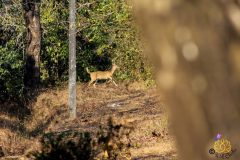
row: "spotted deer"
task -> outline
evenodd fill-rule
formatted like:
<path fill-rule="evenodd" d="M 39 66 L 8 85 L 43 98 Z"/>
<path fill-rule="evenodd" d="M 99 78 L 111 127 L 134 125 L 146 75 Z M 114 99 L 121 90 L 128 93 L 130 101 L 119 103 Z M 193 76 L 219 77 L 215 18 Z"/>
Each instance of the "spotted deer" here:
<path fill-rule="evenodd" d="M 91 75 L 90 76 L 91 80 L 88 85 L 89 86 L 94 82 L 93 86 L 95 87 L 98 80 L 103 79 L 107 79 L 105 80 L 109 79 L 109 81 L 113 82 L 116 87 L 117 85 L 113 79 L 112 76 L 117 68 L 120 68 L 115 64 L 113 64 L 111 70 L 105 71 L 100 71 L 90 72 L 88 68 L 86 68 L 87 73 Z"/>

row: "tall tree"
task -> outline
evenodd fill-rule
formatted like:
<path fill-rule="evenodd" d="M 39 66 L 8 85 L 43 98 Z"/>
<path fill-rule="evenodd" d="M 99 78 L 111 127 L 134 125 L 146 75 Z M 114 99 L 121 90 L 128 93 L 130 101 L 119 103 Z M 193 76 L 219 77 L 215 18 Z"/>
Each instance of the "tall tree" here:
<path fill-rule="evenodd" d="M 41 41 L 41 35 L 40 14 L 39 8 L 40 2 L 40 0 L 23 0 L 22 2 L 23 4 L 25 23 L 27 30 L 27 43 L 26 50 L 25 63 L 25 67 L 24 82 L 26 87 L 35 87 L 39 84 L 40 76 L 40 61 Z"/>
<path fill-rule="evenodd" d="M 70 12 L 69 19 L 69 105 L 70 117 L 71 119 L 75 119 L 76 117 L 76 0 L 70 0 L 69 9 L 69 14 Z"/>

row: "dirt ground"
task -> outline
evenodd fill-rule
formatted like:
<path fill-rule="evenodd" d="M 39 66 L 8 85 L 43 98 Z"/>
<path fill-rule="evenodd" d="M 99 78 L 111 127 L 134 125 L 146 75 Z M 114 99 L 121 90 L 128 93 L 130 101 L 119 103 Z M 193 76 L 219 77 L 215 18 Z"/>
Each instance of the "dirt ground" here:
<path fill-rule="evenodd" d="M 7 156 L 13 156 L 25 154 L 29 150 L 33 150 L 39 148 L 39 138 L 43 133 L 52 132 L 59 132 L 71 129 L 83 130 L 93 132 L 97 130 L 100 124 L 106 124 L 109 117 L 111 116 L 120 121 L 123 121 L 128 124 L 134 126 L 134 130 L 131 135 L 131 140 L 133 144 L 131 148 L 132 159 L 137 160 L 173 160 L 177 158 L 175 143 L 174 139 L 169 132 L 168 128 L 169 124 L 168 117 L 165 106 L 161 102 L 160 98 L 155 89 L 147 89 L 131 87 L 132 86 L 121 85 L 117 87 L 111 84 L 100 84 L 95 88 L 91 86 L 89 87 L 85 84 L 78 84 L 77 89 L 77 119 L 73 121 L 69 121 L 68 116 L 68 107 L 67 103 L 68 97 L 67 86 L 59 88 L 50 89 L 43 91 L 34 97 L 30 108 L 18 110 L 19 115 L 12 115 L 2 109 L 0 116 L 0 145 Z M 14 108 L 14 106 L 10 106 L 10 108 Z"/>

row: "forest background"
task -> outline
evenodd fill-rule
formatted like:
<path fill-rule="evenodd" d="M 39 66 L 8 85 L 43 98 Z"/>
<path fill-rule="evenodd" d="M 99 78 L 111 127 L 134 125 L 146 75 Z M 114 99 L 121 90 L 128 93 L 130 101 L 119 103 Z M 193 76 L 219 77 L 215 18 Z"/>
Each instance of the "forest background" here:
<path fill-rule="evenodd" d="M 77 0 L 77 17 L 76 21 L 77 27 L 77 61 L 77 80 L 80 82 L 87 82 L 90 78 L 85 69 L 87 66 L 91 71 L 111 69 L 112 60 L 121 68 L 115 74 L 115 78 L 119 81 L 123 81 L 127 83 L 131 81 L 144 81 L 145 85 L 148 86 L 153 84 L 149 62 L 146 62 L 140 43 L 139 31 L 134 23 L 131 8 L 125 0 Z M 0 55 L 0 100 L 13 99 L 17 100 L 24 95 L 24 85 L 25 59 L 27 39 L 27 27 L 24 18 L 24 12 L 23 5 L 21 0 L 14 0 L 10 1 L 1 1 L 0 8 Z M 40 7 L 41 42 L 40 61 L 40 80 L 41 86 L 55 86 L 68 80 L 68 32 L 69 2 L 66 0 L 42 0 L 38 2 Z"/>

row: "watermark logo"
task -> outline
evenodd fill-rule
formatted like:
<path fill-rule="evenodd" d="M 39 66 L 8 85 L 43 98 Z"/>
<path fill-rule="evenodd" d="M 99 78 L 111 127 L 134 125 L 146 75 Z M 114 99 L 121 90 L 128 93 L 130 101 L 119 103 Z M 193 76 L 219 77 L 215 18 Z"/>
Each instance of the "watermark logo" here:
<path fill-rule="evenodd" d="M 215 138 L 214 139 L 215 141 L 213 145 L 213 149 L 212 147 L 209 151 L 209 153 L 215 155 L 215 157 L 219 158 L 226 159 L 230 158 L 235 151 L 236 153 L 236 149 L 233 149 L 231 145 L 230 141 L 224 138 L 223 138 L 221 134 L 217 134 Z"/>

